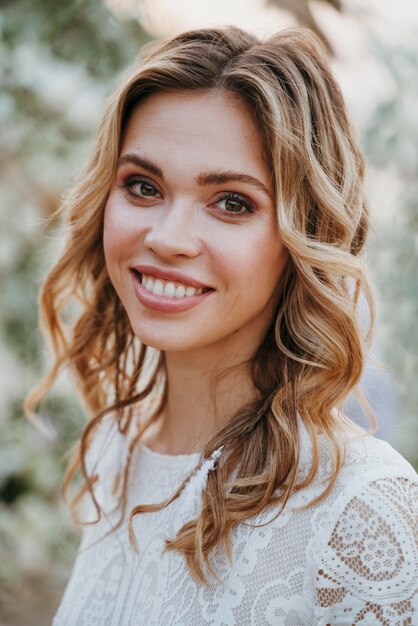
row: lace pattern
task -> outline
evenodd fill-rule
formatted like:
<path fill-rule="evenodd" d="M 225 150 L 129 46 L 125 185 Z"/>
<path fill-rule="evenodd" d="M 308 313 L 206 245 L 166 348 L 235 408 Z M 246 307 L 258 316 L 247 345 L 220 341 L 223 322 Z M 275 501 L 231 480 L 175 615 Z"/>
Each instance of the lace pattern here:
<path fill-rule="evenodd" d="M 140 551 L 138 556 L 129 545 L 126 519 L 118 531 L 103 539 L 111 521 L 105 515 L 98 524 L 85 528 L 78 557 L 53 626 L 167 626 L 174 625 L 299 626 L 312 624 L 339 626 L 352 624 L 401 626 L 417 623 L 418 607 L 417 589 L 418 565 L 416 526 L 416 474 L 406 461 L 387 444 L 371 437 L 355 438 L 350 444 L 346 461 L 334 487 L 325 500 L 307 510 L 298 508 L 319 494 L 323 488 L 321 481 L 327 471 L 325 462 L 317 482 L 292 497 L 283 513 L 271 522 L 275 512 L 272 508 L 248 522 L 255 524 L 269 523 L 261 528 L 241 524 L 232 533 L 232 567 L 219 545 L 213 552 L 212 561 L 223 582 L 204 586 L 193 582 L 182 555 L 163 551 L 165 538 L 182 513 L 175 505 L 159 512 L 136 516 L 134 526 Z M 140 445 L 129 487 L 127 512 L 138 502 L 158 502 L 167 497 L 199 462 L 199 455 L 163 456 Z M 111 503 L 110 479 L 103 481 L 100 496 L 102 505 Z M 108 468 L 118 466 L 106 452 Z M 122 450 L 120 439 L 113 452 Z M 307 446 L 305 461 L 310 457 Z M 322 450 L 326 460 L 326 446 Z"/>
<path fill-rule="evenodd" d="M 416 592 L 418 580 L 417 562 L 417 545 L 418 537 L 417 520 L 411 515 L 418 500 L 417 487 L 405 478 L 396 477 L 377 480 L 369 484 L 347 504 L 334 527 L 318 571 L 316 592 L 317 618 L 325 623 L 340 623 L 343 617 L 347 623 L 358 624 L 370 623 L 391 626 L 402 626 L 413 623 L 414 605 L 416 609 Z"/>

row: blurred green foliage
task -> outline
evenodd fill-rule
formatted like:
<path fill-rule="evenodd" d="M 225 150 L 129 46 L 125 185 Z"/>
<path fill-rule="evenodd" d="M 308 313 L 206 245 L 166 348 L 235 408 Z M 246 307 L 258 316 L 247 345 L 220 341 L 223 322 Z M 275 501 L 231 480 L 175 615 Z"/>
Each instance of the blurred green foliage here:
<path fill-rule="evenodd" d="M 401 410 L 398 420 L 401 435 L 399 439 L 403 454 L 418 468 L 418 422 L 417 418 L 418 396 L 418 333 L 417 329 L 418 311 L 418 89 L 418 50 L 405 47 L 400 44 L 395 47 L 372 39 L 373 53 L 384 65 L 389 72 L 393 82 L 392 95 L 378 105 L 364 132 L 363 141 L 368 163 L 388 177 L 396 181 L 397 190 L 391 206 L 385 206 L 381 211 L 376 207 L 379 218 L 375 223 L 377 234 L 369 255 L 375 281 L 382 296 L 381 308 L 380 333 L 382 337 L 384 360 L 391 369 L 399 393 Z"/>
<path fill-rule="evenodd" d="M 6 606 L 10 593 L 35 573 L 64 582 L 78 541 L 59 490 L 71 445 L 78 437 L 85 419 L 64 375 L 39 411 L 54 436 L 48 440 L 22 417 L 22 404 L 25 394 L 47 369 L 50 359 L 38 331 L 37 296 L 42 279 L 61 245 L 61 237 L 56 224 L 50 225 L 47 220 L 60 202 L 60 196 L 84 161 L 102 113 L 106 96 L 111 92 L 120 72 L 133 62 L 143 44 L 149 38 L 137 21 L 116 19 L 101 1 L 93 0 L 77 0 L 61 3 L 50 0 L 3 0 L 0 4 L 0 122 L 2 129 L 0 136 L 0 294 L 0 576 L 0 606 Z"/>

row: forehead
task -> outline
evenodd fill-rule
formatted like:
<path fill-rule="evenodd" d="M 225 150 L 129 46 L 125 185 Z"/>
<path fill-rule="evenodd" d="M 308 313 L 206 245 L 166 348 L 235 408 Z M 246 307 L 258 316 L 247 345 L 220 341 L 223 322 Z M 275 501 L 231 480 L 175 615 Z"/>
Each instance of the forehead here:
<path fill-rule="evenodd" d="M 232 92 L 213 90 L 185 91 L 159 93 L 149 96 L 135 108 L 127 124 L 123 139 L 121 153 L 135 152 L 156 160 L 172 162 L 186 166 L 196 171 L 210 167 L 214 169 L 223 168 L 256 172 L 260 175 L 268 176 L 268 169 L 264 161 L 260 134 L 246 105 Z"/>

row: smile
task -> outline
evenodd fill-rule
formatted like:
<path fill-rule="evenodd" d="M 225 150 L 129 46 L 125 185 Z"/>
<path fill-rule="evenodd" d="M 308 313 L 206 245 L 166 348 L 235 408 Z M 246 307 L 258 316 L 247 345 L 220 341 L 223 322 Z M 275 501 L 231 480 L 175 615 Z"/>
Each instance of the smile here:
<path fill-rule="evenodd" d="M 185 285 L 181 283 L 164 280 L 143 274 L 140 279 L 141 281 L 141 285 L 149 292 L 155 295 L 170 298 L 181 298 L 199 295 L 208 289 L 197 288 Z"/>
<path fill-rule="evenodd" d="M 171 280 L 167 280 L 146 274 L 143 274 L 136 270 L 131 270 L 131 279 L 135 294 L 139 302 L 144 306 L 149 309 L 163 313 L 179 313 L 194 307 L 204 300 L 214 292 L 212 288 L 199 287 L 195 287 Z"/>

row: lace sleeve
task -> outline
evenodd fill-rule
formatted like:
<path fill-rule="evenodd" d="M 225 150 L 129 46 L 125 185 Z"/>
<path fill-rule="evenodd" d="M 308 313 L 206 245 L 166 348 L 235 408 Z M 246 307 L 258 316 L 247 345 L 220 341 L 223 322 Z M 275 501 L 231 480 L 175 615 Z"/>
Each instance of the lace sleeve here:
<path fill-rule="evenodd" d="M 379 479 L 367 484 L 345 507 L 334 526 L 317 572 L 315 599 L 316 624 L 337 626 L 360 624 L 364 626 L 369 625 L 402 626 L 418 624 L 418 598 L 417 591 L 418 569 L 417 524 L 417 484 L 409 479 L 400 477 Z"/>

